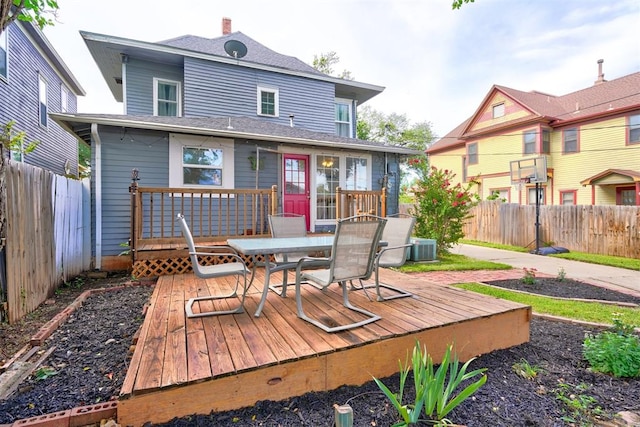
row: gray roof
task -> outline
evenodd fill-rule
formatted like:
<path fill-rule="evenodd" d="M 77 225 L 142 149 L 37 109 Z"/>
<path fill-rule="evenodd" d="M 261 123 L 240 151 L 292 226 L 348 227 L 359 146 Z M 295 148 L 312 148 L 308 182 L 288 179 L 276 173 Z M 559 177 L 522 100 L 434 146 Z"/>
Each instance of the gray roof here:
<path fill-rule="evenodd" d="M 91 124 L 156 130 L 169 132 L 268 141 L 298 145 L 339 148 L 355 150 L 394 153 L 405 155 L 417 155 L 424 153 L 420 150 L 415 150 L 377 142 L 337 136 L 338 135 L 311 131 L 298 127 L 278 124 L 259 119 L 243 117 L 175 117 L 87 114 L 71 114 L 53 113 L 49 114 L 57 123 L 88 142 L 90 137 L 89 130 Z"/>
<path fill-rule="evenodd" d="M 252 62 L 258 64 L 267 65 L 284 69 L 325 76 L 311 66 L 294 57 L 280 54 L 268 48 L 252 39 L 241 32 L 234 32 L 224 36 L 210 39 L 191 35 L 185 35 L 173 39 L 157 42 L 160 44 L 212 55 L 226 57 L 230 56 L 224 51 L 224 46 L 227 41 L 233 40 L 242 42 L 247 48 L 247 55 L 241 58 L 244 61 Z"/>
<path fill-rule="evenodd" d="M 336 97 L 342 97 L 356 100 L 360 105 L 383 91 L 385 87 L 331 76 L 319 72 L 312 67 L 295 58 L 274 52 L 242 33 L 236 32 L 218 38 L 210 39 L 192 36 L 184 36 L 156 43 L 147 42 L 82 31 L 80 33 L 115 99 L 119 102 L 123 102 L 122 73 L 122 55 L 163 63 L 182 66 L 185 57 L 190 57 L 233 65 L 314 79 L 334 83 Z M 236 59 L 224 53 L 224 42 L 236 38 L 247 46 L 248 53 L 245 57 Z"/>

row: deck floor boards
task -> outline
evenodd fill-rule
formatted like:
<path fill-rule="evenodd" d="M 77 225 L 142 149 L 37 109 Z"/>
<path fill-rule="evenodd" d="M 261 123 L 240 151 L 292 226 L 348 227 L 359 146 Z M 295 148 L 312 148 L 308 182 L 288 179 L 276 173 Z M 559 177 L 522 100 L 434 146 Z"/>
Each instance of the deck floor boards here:
<path fill-rule="evenodd" d="M 191 274 L 161 276 L 157 282 L 120 395 L 118 422 L 124 425 L 141 425 L 148 421 L 160 423 L 177 416 L 243 407 L 264 399 L 280 399 L 344 384 L 357 384 L 371 379 L 371 373 L 381 377 L 397 371 L 399 362 L 417 339 L 428 344 L 436 361 L 448 343 L 455 342 L 462 360 L 486 352 L 519 344 L 529 339 L 530 307 L 427 281 L 390 270 L 381 271 L 381 280 L 409 290 L 414 297 L 377 302 L 375 289 L 368 289 L 369 298 L 363 290 L 349 290 L 351 304 L 381 315 L 382 319 L 355 329 L 329 334 L 297 317 L 294 285 L 290 285 L 285 298 L 270 292 L 260 318 L 254 316 L 261 294 L 264 272 L 260 268 L 248 293 L 244 313 L 186 319 L 184 305 L 189 298 L 231 291 L 235 283 L 233 279 L 200 279 Z M 303 306 L 307 315 L 331 323 L 352 322 L 362 316 L 342 306 L 342 290 L 336 284 L 322 291 L 310 285 L 302 285 Z M 194 312 L 227 309 L 238 305 L 239 299 L 201 301 L 194 305 Z M 272 284 L 281 280 L 281 272 L 272 275 Z M 294 275 L 289 274 L 289 283 L 294 282 Z"/>

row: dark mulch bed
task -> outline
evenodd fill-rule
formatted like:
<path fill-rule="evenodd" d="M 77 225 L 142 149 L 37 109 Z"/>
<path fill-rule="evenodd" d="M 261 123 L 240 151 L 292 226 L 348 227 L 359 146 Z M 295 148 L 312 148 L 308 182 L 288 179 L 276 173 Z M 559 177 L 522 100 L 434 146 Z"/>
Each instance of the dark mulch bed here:
<path fill-rule="evenodd" d="M 639 410 L 640 380 L 617 379 L 589 372 L 580 352 L 585 333 L 597 333 L 597 328 L 535 318 L 531 322 L 531 339 L 529 343 L 481 356 L 473 362 L 472 368 L 487 368 L 488 381 L 478 392 L 448 416 L 452 421 L 469 426 L 551 426 L 592 425 L 591 421 L 572 423 L 562 420 L 571 415 L 580 419 L 580 414 L 574 414 L 556 397 L 560 391 L 580 397 L 592 397 L 594 402 L 591 408 L 600 407 L 604 418 L 623 410 Z M 131 338 L 141 321 L 140 310 L 149 297 L 150 288 L 134 287 L 118 293 L 107 293 L 91 297 L 70 321 L 48 340 L 47 346 L 56 346 L 56 350 L 47 363 L 59 373 L 39 382 L 31 377 L 18 392 L 5 401 L 0 401 L 0 424 L 12 422 L 19 419 L 111 399 L 117 396 L 126 369 L 128 348 Z M 175 419 L 165 426 L 332 426 L 334 417 L 333 404 L 348 404 L 354 409 L 355 427 L 390 426 L 396 421 L 395 413 L 374 383 L 370 382 L 360 387 L 344 387 L 330 392 L 312 393 L 278 402 L 264 401 L 246 409 Z M 516 374 L 512 366 L 523 360 L 542 369 L 534 379 L 528 380 Z M 398 375 L 383 380 L 393 391 L 398 389 Z M 598 290 L 591 287 L 581 287 L 581 298 L 587 298 L 592 294 L 585 289 Z M 410 398 L 414 392 L 408 384 L 406 396 Z M 556 283 L 543 289 L 562 286 Z M 361 367 L 366 370 L 366 359 Z M 595 299 L 604 299 L 599 293 Z"/>

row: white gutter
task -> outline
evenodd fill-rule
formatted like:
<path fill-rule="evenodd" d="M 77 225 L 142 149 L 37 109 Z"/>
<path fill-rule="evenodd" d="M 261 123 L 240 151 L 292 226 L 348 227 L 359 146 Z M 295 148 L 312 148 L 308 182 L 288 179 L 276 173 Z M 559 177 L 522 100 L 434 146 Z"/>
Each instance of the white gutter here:
<path fill-rule="evenodd" d="M 95 217 L 96 233 L 96 244 L 95 269 L 99 270 L 101 269 L 102 247 L 102 215 L 101 172 L 101 141 L 98 132 L 98 125 L 95 123 L 91 123 L 91 133 L 92 139 L 95 143 L 95 169 L 91 171 L 94 178 L 95 187 L 96 219 Z"/>

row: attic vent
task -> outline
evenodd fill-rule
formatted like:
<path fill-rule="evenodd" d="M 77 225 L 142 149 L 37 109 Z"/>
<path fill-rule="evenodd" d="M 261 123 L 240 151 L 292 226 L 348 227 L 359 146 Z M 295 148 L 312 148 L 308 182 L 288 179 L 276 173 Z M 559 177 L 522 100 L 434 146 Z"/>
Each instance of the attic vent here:
<path fill-rule="evenodd" d="M 122 85 L 122 78 L 118 77 L 115 77 L 114 79 L 116 83 L 116 84 L 121 85 Z"/>
<path fill-rule="evenodd" d="M 247 48 L 245 44 L 237 40 L 228 40 L 224 45 L 224 49 L 227 54 L 232 57 L 238 59 L 244 57 L 247 53 Z"/>

